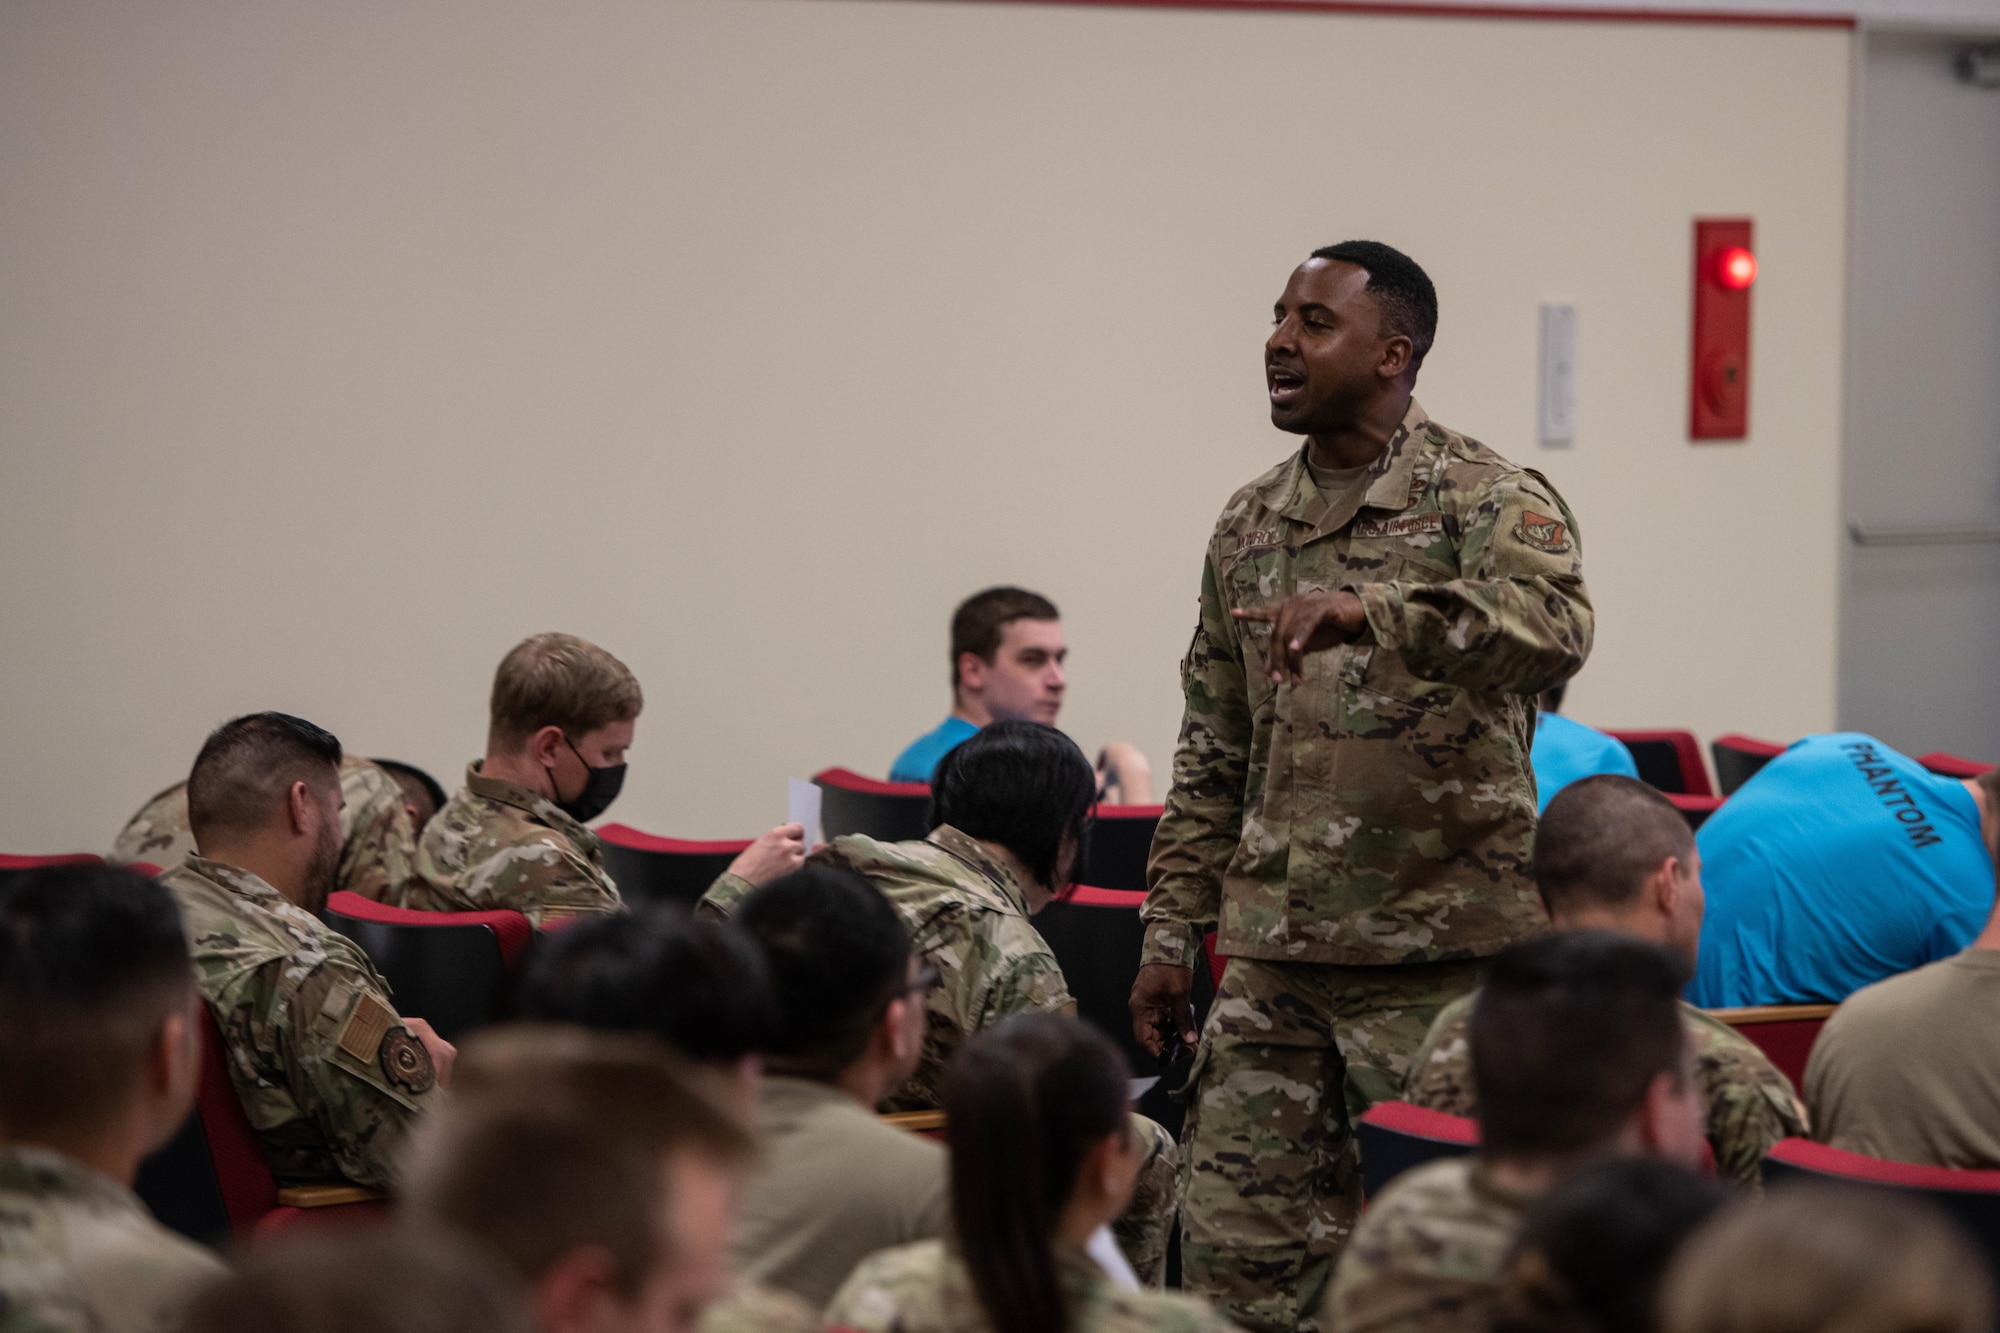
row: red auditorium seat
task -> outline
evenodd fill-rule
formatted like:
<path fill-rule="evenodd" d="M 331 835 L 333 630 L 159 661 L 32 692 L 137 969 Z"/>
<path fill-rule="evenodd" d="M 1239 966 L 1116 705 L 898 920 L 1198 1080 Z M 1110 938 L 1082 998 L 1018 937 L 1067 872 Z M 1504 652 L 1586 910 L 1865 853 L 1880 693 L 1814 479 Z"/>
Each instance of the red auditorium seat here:
<path fill-rule="evenodd" d="M 1786 746 L 1731 732 L 1711 742 L 1711 751 L 1721 792 L 1724 797 L 1731 795 L 1773 758 L 1785 751 Z"/>
<path fill-rule="evenodd" d="M 1695 735 L 1686 730 L 1611 730 L 1606 733 L 1621 742 L 1632 754 L 1642 780 L 1664 793 L 1703 796 L 1714 795 Z"/>
<path fill-rule="evenodd" d="M 624 899 L 633 903 L 676 903 L 691 907 L 738 856 L 751 845 L 751 840 L 691 841 L 648 834 L 616 822 L 594 830 L 603 842 L 606 866 Z"/>
<path fill-rule="evenodd" d="M 514 911 L 461 912 L 425 912 L 387 906 L 345 891 L 330 895 L 324 917 L 328 925 L 358 943 L 390 983 L 399 1013 L 424 1018 L 449 1042 L 497 1017 L 506 994 L 506 979 L 524 960 L 534 934 L 526 917 Z"/>
<path fill-rule="evenodd" d="M 1362 1159 L 1365 1195 L 1372 1200 L 1396 1175 L 1440 1157 L 1463 1156 L 1476 1150 L 1479 1140 L 1477 1121 L 1391 1100 L 1374 1105 L 1358 1120 L 1357 1131 Z"/>
<path fill-rule="evenodd" d="M 1146 868 L 1154 833 L 1164 810 L 1162 805 L 1130 806 L 1101 805 L 1096 809 L 1086 862 L 1081 877 L 1088 883 L 1114 889 L 1143 891 L 1146 886 Z"/>
<path fill-rule="evenodd" d="M 886 842 L 919 840 L 930 832 L 930 790 L 927 784 L 883 782 L 836 766 L 819 772 L 812 780 L 822 791 L 821 830 L 826 841 L 848 834 L 863 834 Z"/>
<path fill-rule="evenodd" d="M 177 1136 L 143 1164 L 134 1190 L 159 1220 L 184 1234 L 218 1248 L 232 1241 L 308 1223 L 349 1223 L 385 1218 L 389 1206 L 381 1194 L 351 1186 L 319 1186 L 280 1190 L 276 1184 L 227 1070 L 221 1033 L 207 1005 L 202 1006 L 202 1059 L 195 1112 Z"/>
<path fill-rule="evenodd" d="M 1930 771 L 1944 776 L 1966 779 L 1976 778 L 1993 769 L 1996 765 L 1968 759 L 1945 752 L 1929 752 L 1919 757 L 1917 762 Z"/>
<path fill-rule="evenodd" d="M 1706 1011 L 1713 1017 L 1729 1025 L 1754 1044 L 1790 1079 L 1796 1089 L 1803 1089 L 1805 1068 L 1817 1036 L 1836 1006 L 1822 1003 L 1713 1009 Z"/>
<path fill-rule="evenodd" d="M 1126 1055 L 1133 1077 L 1162 1079 L 1139 1098 L 1139 1109 L 1178 1136 L 1185 1113 L 1184 1105 L 1171 1099 L 1166 1069 L 1134 1038 L 1129 999 L 1138 972 L 1144 929 L 1138 911 L 1146 896 L 1143 892 L 1077 885 L 1061 898 L 1046 905 L 1032 920 L 1056 957 L 1080 1015 L 1115 1041 Z M 1205 970 L 1196 970 L 1193 1001 L 1198 1027 L 1205 1021 L 1214 988 Z"/>
<path fill-rule="evenodd" d="M 1788 1138 L 1773 1146 L 1763 1162 L 1763 1180 L 1771 1186 L 1802 1179 L 1830 1180 L 1857 1187 L 1895 1190 L 1923 1197 L 1954 1218 L 1983 1250 L 1990 1264 L 2000 1271 L 2000 1170 L 1967 1170 L 1892 1162 L 1838 1149 L 1806 1139 Z"/>
<path fill-rule="evenodd" d="M 1726 798 L 1712 795 L 1689 795 L 1667 792 L 1662 792 L 1667 800 L 1676 807 L 1693 830 L 1699 830 L 1709 817 L 1724 804 Z"/>

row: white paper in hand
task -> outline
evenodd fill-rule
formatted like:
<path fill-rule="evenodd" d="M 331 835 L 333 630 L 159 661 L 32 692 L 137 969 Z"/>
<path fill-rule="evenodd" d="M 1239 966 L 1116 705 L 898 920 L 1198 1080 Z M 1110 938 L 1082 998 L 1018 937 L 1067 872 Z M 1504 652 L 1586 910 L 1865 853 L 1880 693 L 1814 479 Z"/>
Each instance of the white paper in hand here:
<path fill-rule="evenodd" d="M 809 852 L 821 842 L 820 822 L 822 790 L 812 782 L 791 778 L 788 782 L 788 809 L 787 822 L 801 824 L 805 831 L 805 845 Z"/>
<path fill-rule="evenodd" d="M 1135 1272 L 1122 1252 L 1108 1226 L 1101 1226 L 1090 1236 L 1085 1250 L 1097 1263 L 1114 1285 L 1132 1291 L 1139 1291 L 1141 1287 Z"/>

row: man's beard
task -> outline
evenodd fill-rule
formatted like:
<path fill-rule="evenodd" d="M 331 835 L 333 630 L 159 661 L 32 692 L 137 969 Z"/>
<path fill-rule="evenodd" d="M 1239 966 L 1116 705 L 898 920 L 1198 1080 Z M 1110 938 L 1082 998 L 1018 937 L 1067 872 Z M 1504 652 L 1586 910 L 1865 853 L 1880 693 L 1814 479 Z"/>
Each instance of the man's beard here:
<path fill-rule="evenodd" d="M 304 876 L 307 909 L 316 917 L 322 914 L 330 894 L 335 888 L 343 842 L 337 823 L 325 827 L 321 838 Z"/>

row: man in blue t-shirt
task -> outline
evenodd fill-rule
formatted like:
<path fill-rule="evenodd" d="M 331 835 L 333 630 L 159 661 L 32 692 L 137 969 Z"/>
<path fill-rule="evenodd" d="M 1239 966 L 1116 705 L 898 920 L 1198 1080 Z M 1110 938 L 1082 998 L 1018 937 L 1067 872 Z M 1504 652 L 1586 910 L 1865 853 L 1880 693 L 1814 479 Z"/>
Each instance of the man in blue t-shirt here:
<path fill-rule="evenodd" d="M 1598 730 L 1564 717 L 1559 712 L 1565 688 L 1561 684 L 1542 692 L 1530 759 L 1537 785 L 1539 814 L 1560 789 L 1582 778 L 1599 774 L 1615 774 L 1637 779 L 1639 775 L 1633 756 L 1624 744 Z"/>
<path fill-rule="evenodd" d="M 1863 986 L 1957 953 L 1973 939 L 1995 905 L 1994 848 L 2000 840 L 2000 771 L 1967 781 L 1938 776 L 1865 734 L 1839 733 L 1802 739 L 1764 767 L 1706 822 L 1697 834 L 1709 904 L 1689 999 L 1703 1008 L 1840 1001 Z"/>
<path fill-rule="evenodd" d="M 1066 687 L 1064 669 L 1067 651 L 1056 606 L 1043 596 L 1019 588 L 995 586 L 966 599 L 954 613 L 951 628 L 953 708 L 943 723 L 908 746 L 891 767 L 890 782 L 928 783 L 937 762 L 992 720 L 1025 720 L 1055 726 Z M 1149 804 L 1152 799 L 1150 769 L 1142 753 L 1126 742 L 1112 742 L 1098 758 L 1100 798 L 1109 804 Z"/>

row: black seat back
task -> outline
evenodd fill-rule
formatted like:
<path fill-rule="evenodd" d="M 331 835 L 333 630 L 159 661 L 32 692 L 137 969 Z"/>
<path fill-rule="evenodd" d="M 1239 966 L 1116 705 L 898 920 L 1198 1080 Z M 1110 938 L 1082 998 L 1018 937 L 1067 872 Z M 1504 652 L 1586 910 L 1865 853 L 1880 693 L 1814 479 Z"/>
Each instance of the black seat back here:
<path fill-rule="evenodd" d="M 861 791 L 814 779 L 822 793 L 821 816 L 822 837 L 827 841 L 849 834 L 862 834 L 887 843 L 923 839 L 930 831 L 930 799 L 927 793 L 921 796 Z"/>
<path fill-rule="evenodd" d="M 659 852 L 627 847 L 605 840 L 602 850 L 606 868 L 625 900 L 632 905 L 670 903 L 692 907 L 735 859 L 736 852 L 689 853 Z"/>
<path fill-rule="evenodd" d="M 1146 888 L 1146 868 L 1152 841 L 1160 819 L 1158 811 L 1144 814 L 1101 816 L 1092 823 L 1086 863 L 1078 881 L 1092 886 L 1143 892 Z"/>
<path fill-rule="evenodd" d="M 505 971 L 496 931 L 484 924 L 405 925 L 358 919 L 329 908 L 324 916 L 328 925 L 360 945 L 392 987 L 392 998 L 400 1014 L 424 1018 L 449 1042 L 500 1017 L 505 992 Z"/>

